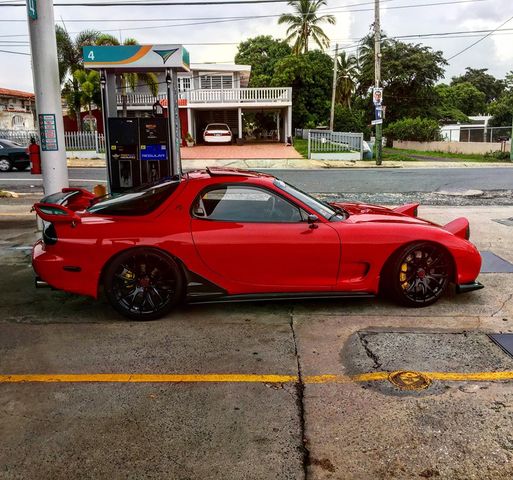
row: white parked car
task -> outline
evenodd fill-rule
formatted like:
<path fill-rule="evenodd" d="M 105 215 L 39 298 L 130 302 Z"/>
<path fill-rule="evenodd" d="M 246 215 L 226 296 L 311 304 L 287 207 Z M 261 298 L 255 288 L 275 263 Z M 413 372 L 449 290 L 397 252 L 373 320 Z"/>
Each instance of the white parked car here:
<path fill-rule="evenodd" d="M 232 133 L 230 128 L 227 124 L 219 123 L 211 123 L 213 124 L 208 124 L 204 131 L 203 136 L 204 142 L 209 143 L 232 143 Z"/>

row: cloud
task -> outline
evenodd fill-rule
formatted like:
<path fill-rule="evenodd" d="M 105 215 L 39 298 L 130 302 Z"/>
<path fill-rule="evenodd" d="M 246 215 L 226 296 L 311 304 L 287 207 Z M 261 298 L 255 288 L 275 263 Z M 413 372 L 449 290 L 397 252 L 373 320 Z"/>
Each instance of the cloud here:
<path fill-rule="evenodd" d="M 73 33 L 87 28 L 106 30 L 121 38 L 134 37 L 141 43 L 183 43 L 190 50 L 192 62 L 232 62 L 237 50 L 236 45 L 190 45 L 199 42 L 238 42 L 254 36 L 265 34 L 284 39 L 286 27 L 277 25 L 277 17 L 256 18 L 261 15 L 277 15 L 291 9 L 285 4 L 260 4 L 256 5 L 204 6 L 121 7 L 87 8 L 55 8 L 56 21 L 63 19 L 68 30 Z M 385 7 L 431 3 L 424 0 L 395 0 L 391 2 L 383 2 L 382 27 L 389 36 L 495 28 L 512 14 L 512 0 L 485 0 L 459 4 L 399 9 L 386 9 Z M 463 73 L 466 66 L 477 68 L 488 68 L 492 74 L 502 78 L 513 66 L 513 35 L 497 35 L 483 41 L 465 53 L 455 58 L 447 68 L 446 78 Z M 346 46 L 369 33 L 374 17 L 371 4 L 357 9 L 368 11 L 333 12 L 345 5 L 359 3 L 353 0 L 329 0 L 328 7 L 338 20 L 336 26 L 326 25 L 324 30 L 332 40 Z M 0 86 L 32 91 L 32 76 L 28 57 L 0 53 L 0 61 L 7 66 L 0 75 Z M 114 19 L 174 18 L 181 21 L 175 22 L 162 21 L 161 25 L 176 23 L 193 23 L 189 17 L 203 17 L 208 19 L 238 15 L 253 17 L 245 21 L 145 29 L 136 29 L 143 26 L 156 26 L 160 22 L 136 23 L 115 21 Z M 462 50 L 480 37 L 449 39 L 417 39 L 413 43 L 423 43 L 443 52 L 447 58 Z M 0 35 L 19 35 L 28 33 L 26 23 L 0 22 Z M 0 18 L 25 19 L 25 8 L 0 7 Z M 28 46 L 9 48 L 2 40 L 28 40 L 28 37 L 0 37 L 0 49 L 29 52 Z M 69 19 L 90 19 L 91 23 L 72 23 Z M 113 19 L 111 22 L 97 22 L 96 19 Z M 513 28 L 513 21 L 505 27 Z M 133 27 L 130 31 L 118 30 Z"/>

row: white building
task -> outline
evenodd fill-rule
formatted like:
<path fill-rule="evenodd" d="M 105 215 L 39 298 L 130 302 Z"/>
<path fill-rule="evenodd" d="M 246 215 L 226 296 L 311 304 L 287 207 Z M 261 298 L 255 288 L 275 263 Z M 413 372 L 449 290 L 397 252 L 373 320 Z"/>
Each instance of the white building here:
<path fill-rule="evenodd" d="M 225 123 L 229 125 L 236 138 L 243 139 L 243 115 L 249 111 L 273 112 L 275 120 L 274 140 L 284 142 L 292 135 L 292 88 L 285 87 L 248 88 L 251 66 L 228 64 L 190 64 L 191 72 L 178 74 L 179 103 L 182 137 L 189 133 L 197 140 L 202 138 L 202 132 L 208 123 Z M 127 108 L 129 116 L 143 116 L 151 113 L 156 98 L 148 92 L 148 88 L 140 85 L 134 93 L 127 93 Z M 166 100 L 166 88 L 163 73 L 159 77 L 159 91 L 158 100 Z M 122 107 L 122 97 L 118 94 L 117 102 L 119 111 Z"/>
<path fill-rule="evenodd" d="M 469 116 L 470 123 L 466 124 L 455 124 L 445 125 L 441 127 L 441 133 L 445 141 L 460 142 L 488 142 L 489 123 L 493 116 L 485 115 L 479 115 L 477 116 Z"/>
<path fill-rule="evenodd" d="M 0 130 L 35 130 L 35 95 L 31 93 L 3 88 L 0 88 Z"/>

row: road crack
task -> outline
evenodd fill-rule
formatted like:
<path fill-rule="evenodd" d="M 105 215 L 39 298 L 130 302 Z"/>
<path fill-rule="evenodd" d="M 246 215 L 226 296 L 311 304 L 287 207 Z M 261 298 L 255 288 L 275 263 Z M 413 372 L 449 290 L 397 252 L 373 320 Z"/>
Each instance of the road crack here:
<path fill-rule="evenodd" d="M 366 334 L 361 332 L 357 332 L 360 342 L 364 349 L 368 357 L 372 360 L 374 364 L 373 369 L 378 370 L 381 368 L 382 364 L 379 360 L 379 357 L 370 349 L 368 341 L 366 337 L 367 336 Z"/>
<path fill-rule="evenodd" d="M 292 309 L 289 315 L 290 320 L 289 324 L 291 329 L 294 348 L 294 355 L 296 359 L 297 367 L 297 375 L 298 381 L 295 385 L 297 394 L 296 399 L 300 424 L 300 444 L 299 449 L 302 457 L 303 475 L 304 480 L 306 480 L 308 475 L 308 466 L 310 463 L 310 453 L 307 445 L 308 441 L 305 432 L 305 420 L 304 397 L 304 391 L 305 387 L 303 379 L 300 357 L 298 353 L 298 348 L 296 334 L 294 326 L 294 320 Z"/>
<path fill-rule="evenodd" d="M 494 317 L 500 313 L 503 310 L 507 303 L 513 299 L 513 293 L 509 295 L 499 308 L 499 309 L 494 312 L 491 316 Z"/>

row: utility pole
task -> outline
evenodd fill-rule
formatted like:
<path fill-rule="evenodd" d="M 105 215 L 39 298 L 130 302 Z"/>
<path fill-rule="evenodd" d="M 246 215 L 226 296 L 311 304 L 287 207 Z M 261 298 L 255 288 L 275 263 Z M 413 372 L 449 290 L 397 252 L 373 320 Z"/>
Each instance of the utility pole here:
<path fill-rule="evenodd" d="M 380 0 L 375 0 L 375 20 L 374 24 L 375 42 L 375 88 L 379 88 L 381 81 L 381 37 L 380 14 Z M 382 122 L 376 124 L 376 145 L 375 149 L 376 155 L 376 165 L 382 165 L 382 130 L 383 126 Z"/>
<path fill-rule="evenodd" d="M 331 104 L 330 121 L 330 131 L 334 131 L 334 116 L 335 104 L 336 94 L 337 80 L 338 58 L 338 44 L 337 42 L 335 49 L 334 65 L 333 72 L 332 98 Z"/>
<path fill-rule="evenodd" d="M 513 119 L 512 122 L 512 131 L 510 141 L 510 159 L 512 163 L 513 161 Z"/>
<path fill-rule="evenodd" d="M 30 38 L 34 91 L 36 99 L 37 122 L 40 136 L 43 188 L 46 195 L 58 192 L 63 188 L 69 186 L 62 112 L 55 31 L 53 0 L 27 0 L 27 10 Z"/>

